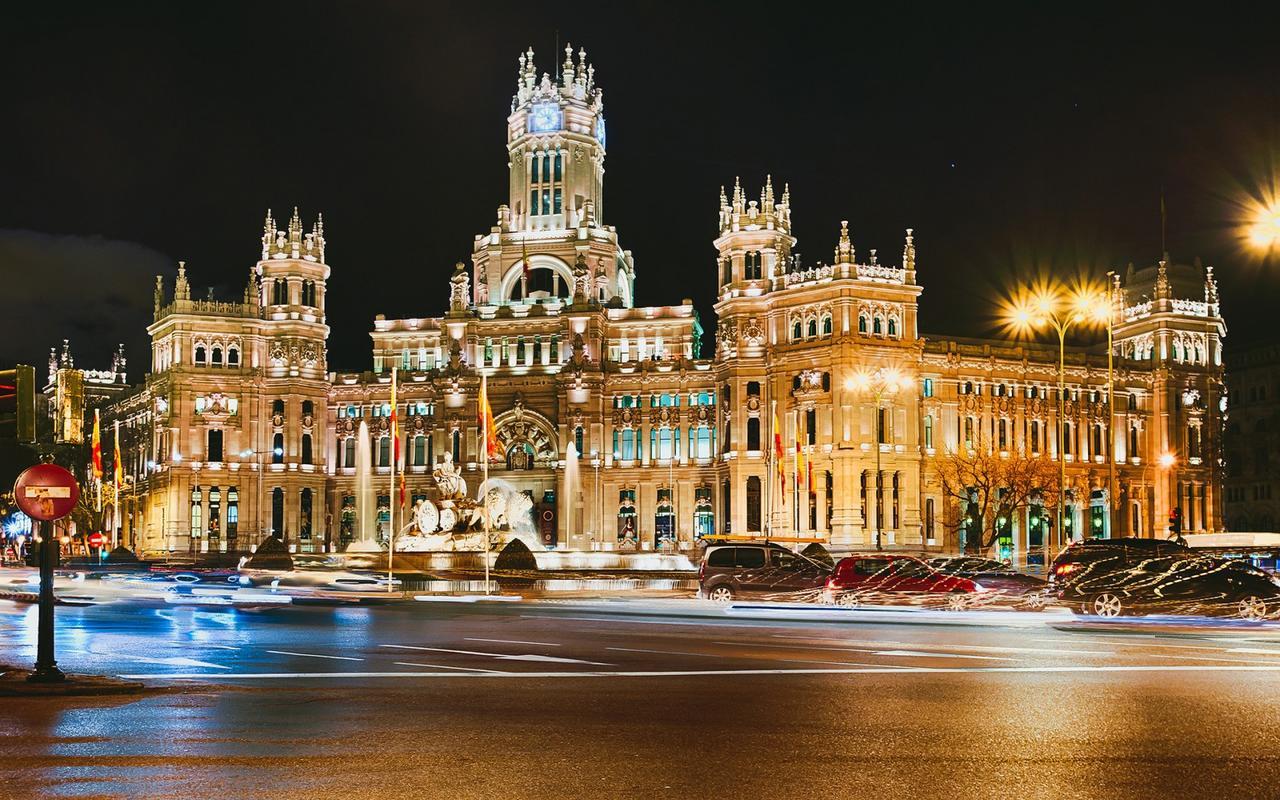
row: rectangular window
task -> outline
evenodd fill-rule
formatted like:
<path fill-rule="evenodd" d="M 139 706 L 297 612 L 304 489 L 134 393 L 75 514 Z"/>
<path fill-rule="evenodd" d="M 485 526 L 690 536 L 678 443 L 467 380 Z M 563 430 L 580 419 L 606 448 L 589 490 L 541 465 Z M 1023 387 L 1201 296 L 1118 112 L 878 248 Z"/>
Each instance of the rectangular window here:
<path fill-rule="evenodd" d="M 923 381 L 923 396 L 927 398 L 933 397 L 933 378 L 925 378 Z"/>
<path fill-rule="evenodd" d="M 554 198 L 553 213 L 558 214 L 562 212 L 562 190 L 558 187 L 554 189 Z"/>

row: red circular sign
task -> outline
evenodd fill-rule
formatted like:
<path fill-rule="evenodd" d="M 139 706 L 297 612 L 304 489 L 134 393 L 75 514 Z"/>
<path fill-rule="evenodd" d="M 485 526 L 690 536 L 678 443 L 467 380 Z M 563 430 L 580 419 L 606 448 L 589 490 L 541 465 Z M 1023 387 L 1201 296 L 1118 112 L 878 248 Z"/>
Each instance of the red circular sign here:
<path fill-rule="evenodd" d="M 88 543 L 91 547 L 100 548 L 104 541 L 104 535 L 100 532 L 93 532 L 88 537 Z"/>
<path fill-rule="evenodd" d="M 15 499 L 20 509 L 35 521 L 52 521 L 64 517 L 72 511 L 79 496 L 79 487 L 72 473 L 60 466 L 52 464 L 41 464 L 29 468 L 20 474 L 14 486 Z"/>

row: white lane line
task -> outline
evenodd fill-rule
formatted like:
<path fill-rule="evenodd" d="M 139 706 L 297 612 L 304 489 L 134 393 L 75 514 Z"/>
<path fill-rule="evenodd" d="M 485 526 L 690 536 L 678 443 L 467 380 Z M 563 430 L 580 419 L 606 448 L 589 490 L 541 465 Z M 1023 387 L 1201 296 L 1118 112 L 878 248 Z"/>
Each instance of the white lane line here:
<path fill-rule="evenodd" d="M 1249 664 L 1267 664 L 1280 666 L 1280 661 L 1275 660 L 1269 661 L 1254 659 L 1228 658 L 1211 656 L 1189 655 L 1161 654 L 1157 658 L 1199 661 L 1210 661 Z"/>
<path fill-rule="evenodd" d="M 556 647 L 562 646 L 557 643 L 551 643 L 530 641 L 479 638 L 464 637 L 464 641 L 469 641 L 510 644 Z"/>
<path fill-rule="evenodd" d="M 702 657 L 706 657 L 726 659 L 765 660 L 773 662 L 794 663 L 810 663 L 845 666 L 882 666 L 874 663 L 796 659 L 763 659 L 759 656 L 715 654 L 631 648 L 613 647 L 609 647 L 605 649 L 615 651 Z M 902 667 L 902 669 L 913 669 L 913 667 Z"/>
<path fill-rule="evenodd" d="M 419 651 L 436 652 L 480 656 L 503 660 L 582 664 L 602 666 L 612 666 L 612 664 L 590 661 L 533 654 L 501 654 L 485 652 L 418 646 L 384 644 L 379 647 L 389 648 L 406 649 Z"/>
<path fill-rule="evenodd" d="M 721 627 L 742 627 L 755 628 L 780 627 L 741 622 L 730 622 L 726 618 L 712 617 L 703 622 L 664 620 L 652 620 L 632 619 L 622 615 L 615 617 L 593 617 L 565 616 L 554 614 L 524 614 L 522 618 L 549 620 L 563 620 L 639 624 L 706 627 L 710 626 Z"/>
<path fill-rule="evenodd" d="M 291 656 L 317 658 L 337 660 L 356 661 L 363 661 L 363 658 L 316 654 L 287 651 L 267 650 L 267 653 Z"/>
<path fill-rule="evenodd" d="M 1280 673 L 1280 665 L 1068 665 L 1060 666 L 923 667 L 908 669 L 890 666 L 881 667 L 776 669 L 738 669 L 650 671 L 502 672 L 483 672 L 455 673 L 394 671 L 390 672 L 254 673 L 160 673 L 119 675 L 124 679 L 140 680 L 155 679 L 266 679 L 403 678 L 410 677 L 433 678 L 496 678 L 669 677 L 701 677 L 747 675 L 820 675 L 895 674 L 902 675 L 945 674 L 999 674 L 1003 673 L 1058 674 L 1124 672 L 1171 672 Z"/>
<path fill-rule="evenodd" d="M 475 668 L 469 668 L 432 664 L 412 662 L 393 662 L 397 665 L 405 666 L 424 667 L 438 669 L 455 670 L 465 672 L 503 674 L 520 674 L 518 673 L 504 673 L 500 671 Z"/>
<path fill-rule="evenodd" d="M 876 647 L 893 646 L 904 646 L 919 649 L 936 649 L 940 650 L 951 649 L 987 652 L 1024 653 L 1058 655 L 1114 655 L 1113 651 L 1062 649 L 990 646 L 938 643 L 903 642 L 899 641 L 860 641 L 861 647 L 836 647 L 789 645 L 779 645 L 759 643 L 751 646 L 768 647 L 779 647 L 791 649 L 822 650 L 836 650 L 873 651 Z M 775 636 L 775 638 L 785 638 L 799 641 L 807 637 L 795 637 Z M 846 641 L 829 639 L 809 639 L 813 641 Z M 720 645 L 727 642 L 715 642 Z"/>
<path fill-rule="evenodd" d="M 1205 650 L 1216 652 L 1222 652 L 1224 648 L 1220 646 L 1163 644 L 1149 641 L 1139 641 L 1141 642 L 1125 641 L 1096 640 L 1100 643 L 1104 641 L 1107 644 L 1116 646 L 1149 648 Z M 1037 641 L 1060 641 L 1058 640 L 1034 639 Z"/>
<path fill-rule="evenodd" d="M 935 658 L 948 658 L 982 660 L 1015 661 L 1019 659 L 1004 658 L 1000 657 L 936 652 L 930 652 L 907 650 L 882 650 L 873 652 L 874 655 L 918 658 L 922 657 Z"/>
<path fill-rule="evenodd" d="M 1280 649 L 1252 648 L 1230 648 L 1225 652 L 1234 653 L 1280 656 Z"/>

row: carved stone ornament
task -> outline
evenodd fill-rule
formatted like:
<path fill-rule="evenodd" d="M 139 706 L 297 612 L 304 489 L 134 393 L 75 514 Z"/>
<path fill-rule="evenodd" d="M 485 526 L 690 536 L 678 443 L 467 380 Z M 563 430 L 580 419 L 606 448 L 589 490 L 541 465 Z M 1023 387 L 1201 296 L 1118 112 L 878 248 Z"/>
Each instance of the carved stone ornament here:
<path fill-rule="evenodd" d="M 756 318 L 752 318 L 743 329 L 741 336 L 743 344 L 750 347 L 758 347 L 763 345 L 765 340 L 765 335 Z"/>

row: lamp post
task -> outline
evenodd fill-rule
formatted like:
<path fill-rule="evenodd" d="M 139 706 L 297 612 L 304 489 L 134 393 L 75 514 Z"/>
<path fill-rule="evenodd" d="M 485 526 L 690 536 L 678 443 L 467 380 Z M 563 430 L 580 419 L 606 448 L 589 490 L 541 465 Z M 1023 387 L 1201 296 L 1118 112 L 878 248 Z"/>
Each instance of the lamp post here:
<path fill-rule="evenodd" d="M 876 467 L 875 480 L 876 498 L 875 502 L 876 518 L 875 546 L 878 551 L 883 549 L 882 540 L 883 518 L 883 482 L 881 472 L 882 441 L 884 437 L 883 422 L 884 398 L 896 396 L 899 391 L 909 389 L 912 385 L 912 379 L 895 367 L 880 367 L 873 370 L 860 370 L 846 380 L 846 389 L 872 398 L 876 409 L 876 430 L 875 439 Z"/>
<path fill-rule="evenodd" d="M 1014 303 L 1008 314 L 1008 324 L 1018 333 L 1028 333 L 1047 326 L 1057 333 L 1059 348 L 1057 436 L 1058 446 L 1059 474 L 1056 534 L 1062 540 L 1065 508 L 1065 339 L 1068 332 L 1074 325 L 1098 320 L 1101 316 L 1097 293 L 1078 289 L 1064 298 L 1062 291 L 1028 292 Z M 1052 557 L 1051 536 L 1044 538 L 1044 562 L 1047 569 Z M 1110 324 L 1108 342 L 1110 346 Z"/>
<path fill-rule="evenodd" d="M 1166 487 L 1169 500 L 1166 518 L 1171 515 L 1179 500 L 1175 492 L 1175 488 L 1174 469 L 1177 464 L 1177 458 L 1174 453 L 1166 451 L 1159 456 L 1159 465 L 1161 469 L 1167 473 L 1167 480 Z"/>

